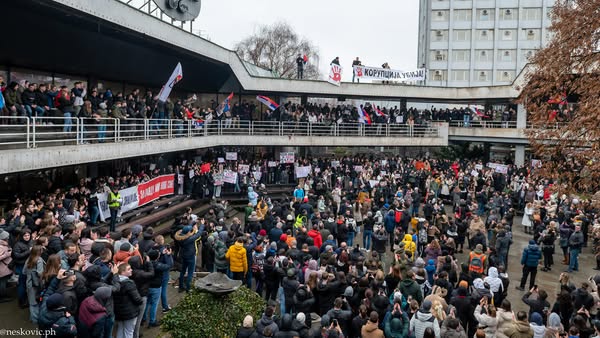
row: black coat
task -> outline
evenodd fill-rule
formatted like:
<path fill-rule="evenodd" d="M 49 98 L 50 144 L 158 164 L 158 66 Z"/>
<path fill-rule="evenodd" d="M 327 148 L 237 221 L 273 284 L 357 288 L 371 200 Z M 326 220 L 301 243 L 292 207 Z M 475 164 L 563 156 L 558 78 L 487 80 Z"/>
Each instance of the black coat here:
<path fill-rule="evenodd" d="M 154 265 L 150 262 L 145 262 L 142 264 L 139 256 L 133 256 L 128 262 L 131 266 L 133 270 L 131 278 L 135 283 L 140 295 L 143 297 L 148 295 L 148 290 L 150 286 L 150 282 L 154 277 Z"/>
<path fill-rule="evenodd" d="M 16 266 L 17 265 L 24 265 L 28 258 L 30 254 L 30 250 L 32 242 L 31 241 L 27 242 L 25 242 L 21 240 L 18 240 L 14 245 L 12 253 L 12 258 Z"/>
<path fill-rule="evenodd" d="M 140 295 L 134 282 L 130 279 L 125 279 L 120 281 L 120 285 L 121 287 L 119 291 L 113 295 L 115 311 L 115 320 L 120 321 L 129 320 L 135 318 L 139 315 L 139 307 L 143 302 L 142 296 Z"/>

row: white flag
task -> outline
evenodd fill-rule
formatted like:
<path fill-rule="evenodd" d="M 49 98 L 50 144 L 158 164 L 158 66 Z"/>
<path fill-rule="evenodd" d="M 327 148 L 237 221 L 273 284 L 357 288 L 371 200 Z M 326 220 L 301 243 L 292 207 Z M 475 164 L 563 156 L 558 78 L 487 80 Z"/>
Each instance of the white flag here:
<path fill-rule="evenodd" d="M 180 63 L 178 63 L 166 84 L 163 86 L 158 96 L 158 100 L 165 103 L 170 94 L 172 89 L 176 83 L 177 83 L 181 80 L 183 76 L 182 71 L 182 67 Z"/>

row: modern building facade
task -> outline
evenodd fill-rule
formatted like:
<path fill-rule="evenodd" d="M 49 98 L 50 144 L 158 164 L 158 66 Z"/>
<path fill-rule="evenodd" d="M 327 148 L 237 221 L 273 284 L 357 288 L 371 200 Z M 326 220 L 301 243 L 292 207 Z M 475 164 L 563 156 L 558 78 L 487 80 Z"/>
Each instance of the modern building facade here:
<path fill-rule="evenodd" d="M 551 38 L 548 28 L 551 21 L 551 12 L 556 0 L 420 0 L 418 66 L 429 69 L 426 81 L 427 86 L 469 87 L 511 84 L 515 78 L 527 63 L 529 58 Z"/>

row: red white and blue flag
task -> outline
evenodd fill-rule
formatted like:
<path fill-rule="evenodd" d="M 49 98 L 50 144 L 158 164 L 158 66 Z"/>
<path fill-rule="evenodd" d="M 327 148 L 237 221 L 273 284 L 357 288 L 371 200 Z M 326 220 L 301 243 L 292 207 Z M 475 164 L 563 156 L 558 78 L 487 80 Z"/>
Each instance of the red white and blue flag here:
<path fill-rule="evenodd" d="M 374 111 L 377 115 L 381 117 L 385 117 L 385 114 L 373 103 L 371 103 L 372 106 Z"/>
<path fill-rule="evenodd" d="M 370 125 L 372 122 L 370 117 L 366 111 L 363 107 L 363 106 L 358 103 L 355 103 L 355 105 L 358 111 L 359 117 L 359 122 L 361 123 L 365 123 Z"/>
<path fill-rule="evenodd" d="M 163 86 L 159 94 L 158 95 L 158 100 L 162 102 L 166 102 L 169 96 L 172 89 L 175 85 L 177 83 L 183 78 L 182 67 L 180 63 L 178 63 L 166 84 Z"/>
<path fill-rule="evenodd" d="M 279 104 L 278 104 L 274 101 L 268 97 L 260 95 L 256 96 L 257 100 L 266 105 L 269 109 L 273 111 L 279 108 Z"/>
<path fill-rule="evenodd" d="M 232 91 L 229 96 L 225 99 L 221 105 L 222 107 L 222 113 L 225 113 L 231 110 L 231 108 L 230 103 L 233 98 L 234 95 Z"/>

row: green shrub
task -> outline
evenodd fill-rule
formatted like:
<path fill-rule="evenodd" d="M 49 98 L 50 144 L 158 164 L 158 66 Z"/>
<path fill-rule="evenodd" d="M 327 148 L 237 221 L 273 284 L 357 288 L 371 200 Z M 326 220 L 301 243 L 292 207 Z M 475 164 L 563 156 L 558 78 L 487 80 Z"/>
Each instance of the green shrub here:
<path fill-rule="evenodd" d="M 251 315 L 256 323 L 262 314 L 266 303 L 257 293 L 243 286 L 234 292 L 221 296 L 199 291 L 194 289 L 162 319 L 162 329 L 170 333 L 173 338 L 224 337 L 235 337 L 246 315 Z"/>

